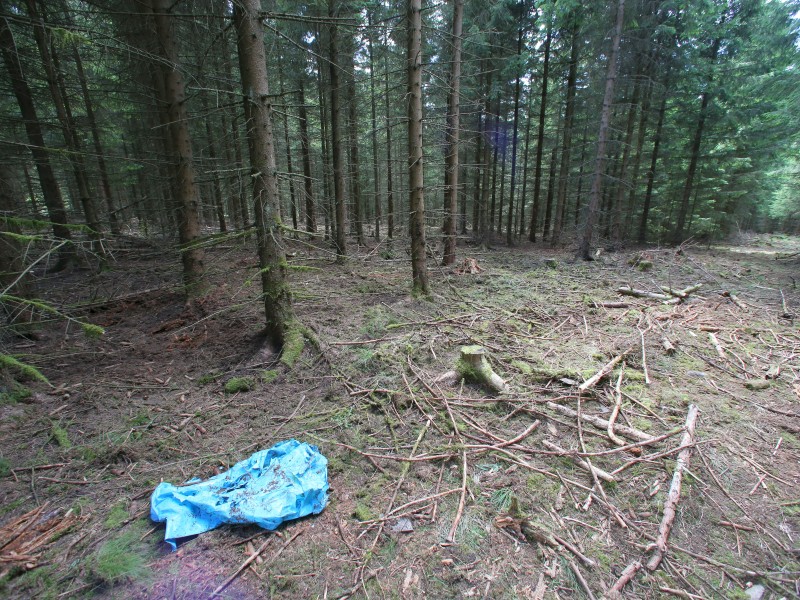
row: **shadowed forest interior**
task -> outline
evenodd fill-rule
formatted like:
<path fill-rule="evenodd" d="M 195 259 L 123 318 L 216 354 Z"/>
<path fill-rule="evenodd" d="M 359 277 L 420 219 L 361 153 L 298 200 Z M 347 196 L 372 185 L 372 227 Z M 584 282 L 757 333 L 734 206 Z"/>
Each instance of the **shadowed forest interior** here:
<path fill-rule="evenodd" d="M 795 320 L 800 306 L 800 3 L 796 0 L 619 0 L 583 3 L 572 0 L 308 0 L 0 0 L 0 493 L 0 590 L 11 597 L 538 598 L 788 598 L 800 595 L 800 337 Z M 227 525 L 169 550 L 147 504 L 155 484 L 215 476 L 255 452 L 292 437 L 316 445 L 329 460 L 330 500 L 324 511 L 269 532 L 252 525 Z"/>

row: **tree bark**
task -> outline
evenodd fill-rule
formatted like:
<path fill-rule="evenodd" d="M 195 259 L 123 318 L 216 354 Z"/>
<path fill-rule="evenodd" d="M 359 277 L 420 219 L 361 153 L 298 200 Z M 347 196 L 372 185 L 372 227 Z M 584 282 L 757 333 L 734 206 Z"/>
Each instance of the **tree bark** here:
<path fill-rule="evenodd" d="M 421 0 L 408 0 L 408 28 L 407 69 L 409 172 L 409 226 L 411 239 L 412 289 L 414 294 L 429 295 L 428 277 L 426 263 L 425 234 L 424 193 L 422 124 L 423 119 L 422 104 L 422 35 Z"/>
<path fill-rule="evenodd" d="M 584 226 L 577 256 L 586 260 L 591 260 L 590 252 L 593 239 L 594 227 L 597 220 L 599 206 L 601 198 L 604 173 L 607 159 L 606 151 L 615 84 L 618 69 L 617 61 L 624 20 L 625 0 L 619 0 L 609 59 L 604 96 L 600 119 L 596 160 Z"/>
<path fill-rule="evenodd" d="M 561 160 L 558 181 L 558 189 L 555 216 L 550 246 L 555 247 L 559 244 L 564 222 L 567 200 L 567 192 L 571 157 L 573 125 L 575 112 L 575 106 L 577 71 L 579 56 L 579 27 L 577 11 L 573 11 L 569 16 L 570 24 L 571 43 L 567 84 L 567 90 Z"/>
<path fill-rule="evenodd" d="M 384 55 L 384 95 L 386 126 L 387 170 L 387 234 L 390 239 L 394 238 L 394 212 L 395 214 L 393 183 L 393 176 L 392 131 L 390 107 L 389 82 L 388 53 Z"/>
<path fill-rule="evenodd" d="M 19 105 L 43 195 L 55 239 L 66 242 L 59 252 L 53 271 L 62 270 L 72 264 L 75 258 L 75 249 L 71 242 L 71 234 L 68 224 L 66 212 L 61 192 L 50 161 L 40 122 L 37 115 L 31 91 L 24 74 L 12 32 L 6 18 L 0 17 L 0 45 L 4 62 L 10 78 L 13 91 Z M 8 12 L 5 1 L 0 3 L 4 12 Z"/>
<path fill-rule="evenodd" d="M 292 221 L 292 227 L 296 232 L 298 229 L 298 211 L 294 181 L 291 147 L 289 129 L 288 108 L 284 108 L 282 112 L 282 123 L 283 127 L 287 169 L 290 204 L 290 209 Z M 283 65 L 283 56 L 280 56 L 278 65 L 279 87 L 279 94 L 284 97 Z"/>
<path fill-rule="evenodd" d="M 347 52 L 348 56 L 347 81 L 346 87 L 348 99 L 348 134 L 349 176 L 350 190 L 357 245 L 364 246 L 363 215 L 363 209 L 361 189 L 361 179 L 358 140 L 358 118 L 355 77 L 355 46 L 353 36 L 348 34 Z"/>
<path fill-rule="evenodd" d="M 699 159 L 704 129 L 711 97 L 711 88 L 713 81 L 713 76 L 709 74 L 704 91 L 701 95 L 701 101 L 700 112 L 690 152 L 690 160 L 679 208 L 676 224 L 671 237 L 673 244 L 679 244 L 682 240 L 690 199 L 692 195 L 694 180 Z M 716 60 L 722 40 L 718 37 L 712 44 L 710 61 L 712 65 Z"/>
<path fill-rule="evenodd" d="M 370 30 L 368 37 L 369 69 L 370 93 L 371 121 L 371 140 L 373 164 L 374 206 L 374 236 L 376 241 L 380 241 L 380 232 L 382 213 L 378 159 L 377 116 L 374 64 L 374 55 L 372 31 L 372 21 L 371 12 L 368 12 L 368 23 Z"/>
<path fill-rule="evenodd" d="M 92 242 L 92 248 L 102 258 L 105 254 L 102 243 L 102 230 L 89 187 L 83 152 L 77 133 L 68 99 L 59 84 L 61 76 L 55 49 L 48 38 L 44 17 L 39 12 L 35 0 L 26 0 L 29 16 L 33 22 L 33 32 L 45 72 L 48 86 L 69 155 L 69 160 L 76 182 L 79 201 L 89 229 L 89 237 Z"/>
<path fill-rule="evenodd" d="M 531 242 L 536 242 L 536 233 L 539 209 L 539 204 L 541 189 L 544 133 L 546 116 L 546 110 L 548 89 L 549 67 L 550 51 L 552 35 L 552 24 L 548 23 L 544 49 L 544 59 L 540 108 L 539 115 L 538 136 L 535 167 L 534 182 L 534 198 L 533 202 L 530 226 L 529 238 Z"/>
<path fill-rule="evenodd" d="M 341 96 L 339 70 L 338 34 L 336 22 L 332 21 L 329 30 L 329 56 L 331 137 L 333 160 L 334 195 L 335 207 L 335 231 L 334 240 L 337 257 L 337 262 L 341 263 L 345 261 L 347 253 L 346 237 L 347 231 L 347 219 L 345 183 L 345 149 L 341 129 Z M 336 18 L 339 12 L 338 4 L 335 0 L 331 0 L 329 7 L 329 17 Z"/>
<path fill-rule="evenodd" d="M 654 136 L 653 147 L 651 157 L 650 167 L 647 173 L 647 180 L 646 189 L 638 234 L 638 243 L 642 244 L 646 243 L 648 218 L 652 200 L 655 176 L 666 111 L 667 100 L 670 80 L 669 71 L 668 71 L 664 81 L 664 89 Z"/>
<path fill-rule="evenodd" d="M 306 230 L 310 233 L 315 233 L 317 228 L 313 189 L 313 181 L 311 167 L 308 128 L 307 108 L 305 104 L 305 93 L 304 84 L 301 79 L 299 90 L 299 118 L 301 153 L 303 168 L 305 206 Z"/>
<path fill-rule="evenodd" d="M 205 294 L 208 285 L 204 282 L 205 267 L 203 250 L 192 245 L 200 235 L 199 204 L 195 175 L 183 76 L 179 68 L 177 42 L 169 13 L 172 3 L 168 0 L 149 0 L 154 19 L 159 52 L 165 63 L 162 69 L 165 96 L 161 99 L 166 105 L 170 125 L 169 134 L 174 155 L 172 168 L 174 173 L 179 235 L 185 288 L 190 301 Z"/>
<path fill-rule="evenodd" d="M 260 15 L 261 9 L 261 0 L 237 0 L 234 4 L 233 20 L 237 35 L 238 54 L 247 119 L 246 127 L 253 183 L 253 194 L 260 269 L 268 336 L 275 345 L 285 349 L 285 345 L 295 326 L 290 293 L 287 283 L 287 266 L 283 248 L 272 119 L 272 97 L 269 90 L 263 32 Z"/>
<path fill-rule="evenodd" d="M 461 57 L 463 10 L 463 0 L 454 0 L 452 32 L 452 58 L 447 111 L 445 164 L 444 201 L 445 207 L 443 265 L 450 265 L 455 262 L 456 246 L 457 205 L 459 186 L 459 144 Z"/>
<path fill-rule="evenodd" d="M 101 183 L 101 189 L 108 213 L 110 231 L 115 235 L 120 235 L 119 219 L 114 205 L 112 192 L 98 127 L 83 65 L 77 45 L 73 45 L 73 51 L 78 79 L 80 85 L 86 113 L 86 117 L 92 134 L 93 145 L 97 160 Z"/>
<path fill-rule="evenodd" d="M 208 147 L 208 156 L 211 166 L 210 170 L 212 179 L 212 186 L 216 216 L 220 232 L 227 232 L 227 225 L 222 195 L 221 184 L 218 172 L 218 164 L 216 152 L 216 142 L 213 134 L 212 121 L 205 94 L 200 93 L 201 105 L 201 109 L 204 115 L 206 140 Z"/>
<path fill-rule="evenodd" d="M 507 246 L 513 246 L 513 233 L 514 201 L 516 178 L 519 116 L 519 108 L 521 88 L 521 79 L 518 72 L 515 83 L 514 96 L 514 107 L 512 149 L 510 190 L 506 234 Z M 521 28 L 518 33 L 517 50 L 517 57 L 521 55 L 523 44 L 523 31 Z"/>

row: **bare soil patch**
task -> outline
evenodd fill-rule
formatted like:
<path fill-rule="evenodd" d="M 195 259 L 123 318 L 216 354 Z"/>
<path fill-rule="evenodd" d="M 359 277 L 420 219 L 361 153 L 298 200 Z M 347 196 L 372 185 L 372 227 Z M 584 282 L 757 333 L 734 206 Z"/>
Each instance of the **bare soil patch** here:
<path fill-rule="evenodd" d="M 39 278 L 35 287 L 42 298 L 70 314 L 105 327 L 105 335 L 88 339 L 74 324 L 53 320 L 10 342 L 5 350 L 43 371 L 53 386 L 28 381 L 31 396 L 5 394 L 0 410 L 0 539 L 25 540 L 14 520 L 41 506 L 41 520 L 73 520 L 32 550 L 27 562 L 2 554 L 6 597 L 208 598 L 258 548 L 262 553 L 220 595 L 224 598 L 601 598 L 629 565 L 650 560 L 670 489 L 690 404 L 700 411 L 663 560 L 654 572 L 643 567 L 621 591 L 625 598 L 744 598 L 749 585 L 763 585 L 766 599 L 800 595 L 800 330 L 800 295 L 795 284 L 800 239 L 764 236 L 730 247 L 659 249 L 601 254 L 593 263 L 573 262 L 571 254 L 530 247 L 458 250 L 472 260 L 453 270 L 431 266 L 433 299 L 409 296 L 410 271 L 404 243 L 370 245 L 340 266 L 323 245 L 289 239 L 296 313 L 317 339 L 289 371 L 263 341 L 256 261 L 248 240 L 232 239 L 207 250 L 215 290 L 193 311 L 182 305 L 178 260 L 165 249 L 119 248 L 110 269 L 95 276 L 83 271 Z M 266 532 L 253 527 L 222 527 L 184 543 L 175 553 L 163 542 L 163 527 L 149 521 L 149 495 L 158 482 L 212 476 L 254 452 L 291 437 L 315 444 L 329 458 L 330 503 L 322 514 Z M 449 385 L 436 379 L 456 366 L 461 346 L 482 345 L 493 368 L 509 385 L 499 395 L 470 380 Z M 660 293 L 703 284 L 677 303 L 618 295 L 620 286 Z M 583 391 L 578 387 L 620 355 L 610 373 Z"/>

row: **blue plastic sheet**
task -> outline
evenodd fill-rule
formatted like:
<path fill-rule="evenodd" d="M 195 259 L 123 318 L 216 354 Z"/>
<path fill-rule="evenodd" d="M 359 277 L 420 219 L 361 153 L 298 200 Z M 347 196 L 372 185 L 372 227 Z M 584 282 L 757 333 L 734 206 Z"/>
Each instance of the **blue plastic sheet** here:
<path fill-rule="evenodd" d="M 207 480 L 180 486 L 164 482 L 157 486 L 151 497 L 151 520 L 166 523 L 165 539 L 175 551 L 178 538 L 196 535 L 211 530 L 224 523 L 255 524 L 272 531 L 285 521 L 320 513 L 327 503 L 327 460 L 315 446 L 289 439 L 266 450 L 260 451 L 235 465 L 229 470 Z"/>

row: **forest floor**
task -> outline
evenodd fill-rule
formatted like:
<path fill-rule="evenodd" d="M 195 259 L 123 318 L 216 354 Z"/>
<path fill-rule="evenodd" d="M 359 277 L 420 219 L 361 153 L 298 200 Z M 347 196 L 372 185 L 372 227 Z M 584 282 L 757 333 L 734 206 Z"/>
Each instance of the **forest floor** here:
<path fill-rule="evenodd" d="M 791 598 L 800 595 L 800 323 L 800 292 L 795 284 L 800 238 L 755 235 L 735 245 L 602 253 L 595 262 L 573 262 L 573 254 L 527 246 L 486 250 L 460 245 L 459 260 L 472 257 L 483 271 L 463 274 L 431 264 L 431 300 L 411 298 L 409 260 L 401 243 L 364 246 L 343 265 L 336 265 L 323 245 L 288 239 L 296 313 L 316 337 L 291 370 L 280 364 L 261 336 L 260 286 L 252 240 L 229 237 L 206 251 L 213 291 L 191 312 L 181 299 L 178 256 L 154 246 L 119 246 L 109 269 L 36 277 L 37 294 L 70 315 L 104 327 L 105 335 L 87 338 L 75 324 L 55 319 L 10 342 L 6 350 L 44 373 L 51 383 L 26 382 L 27 389 L 5 387 L 0 411 L 0 594 L 7 597 L 209 598 L 258 548 L 261 552 L 217 598 L 601 598 L 629 565 L 650 561 L 679 455 L 688 458 L 665 556 L 656 570 L 640 569 L 621 591 L 625 598 Z M 163 540 L 164 526 L 149 520 L 149 497 L 157 483 L 207 477 L 289 437 L 315 444 L 329 460 L 330 500 L 322 514 L 286 524 L 273 534 L 252 526 L 224 526 L 185 542 L 174 553 Z M 509 387 L 498 395 L 475 383 L 439 384 L 436 377 L 453 368 L 464 345 L 480 345 Z M 702 287 L 677 304 L 618 295 L 623 285 L 660 293 L 659 285 L 679 289 L 700 283 Z M 578 386 L 620 355 L 610 375 L 581 391 Z M 693 438 L 684 429 L 691 404 L 700 408 Z M 577 464 L 578 453 L 604 472 L 602 481 Z M 618 402 L 622 406 L 611 433 L 607 424 Z M 677 349 L 668 354 L 664 337 Z"/>

